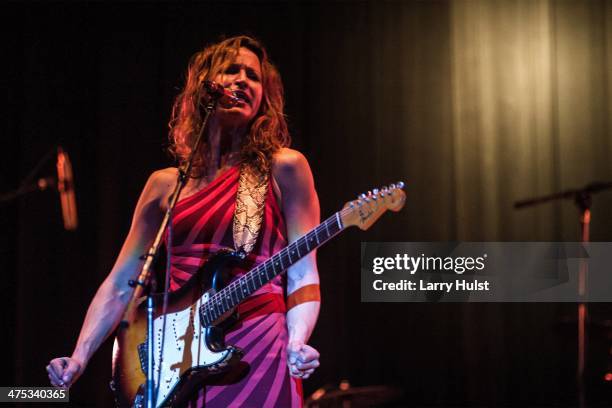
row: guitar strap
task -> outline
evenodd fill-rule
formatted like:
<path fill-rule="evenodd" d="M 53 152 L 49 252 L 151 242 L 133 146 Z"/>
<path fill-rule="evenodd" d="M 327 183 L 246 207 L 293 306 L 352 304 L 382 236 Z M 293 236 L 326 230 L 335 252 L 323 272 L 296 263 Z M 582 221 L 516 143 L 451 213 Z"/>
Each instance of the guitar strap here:
<path fill-rule="evenodd" d="M 236 251 L 242 251 L 246 254 L 250 253 L 254 248 L 263 221 L 265 205 L 269 180 L 269 174 L 264 174 L 257 167 L 244 162 L 241 166 L 240 171 L 233 223 L 233 235 Z"/>

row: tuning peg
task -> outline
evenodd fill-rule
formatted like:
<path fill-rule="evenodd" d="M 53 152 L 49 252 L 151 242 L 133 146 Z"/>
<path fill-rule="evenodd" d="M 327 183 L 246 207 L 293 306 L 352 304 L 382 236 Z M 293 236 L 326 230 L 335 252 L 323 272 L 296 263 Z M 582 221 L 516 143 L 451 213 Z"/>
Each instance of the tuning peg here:
<path fill-rule="evenodd" d="M 365 200 L 366 198 L 366 194 L 363 194 L 363 193 L 358 197 L 361 199 Z"/>
<path fill-rule="evenodd" d="M 402 189 L 403 189 L 405 185 L 403 181 L 399 181 L 397 184 L 397 188 Z"/>
<path fill-rule="evenodd" d="M 375 189 L 377 188 L 373 189 L 372 193 L 374 194 L 372 195 L 377 195 L 379 193 L 379 189 Z"/>
<path fill-rule="evenodd" d="M 391 184 L 389 187 L 389 189 L 394 190 L 396 189 L 396 185 L 395 184 Z"/>

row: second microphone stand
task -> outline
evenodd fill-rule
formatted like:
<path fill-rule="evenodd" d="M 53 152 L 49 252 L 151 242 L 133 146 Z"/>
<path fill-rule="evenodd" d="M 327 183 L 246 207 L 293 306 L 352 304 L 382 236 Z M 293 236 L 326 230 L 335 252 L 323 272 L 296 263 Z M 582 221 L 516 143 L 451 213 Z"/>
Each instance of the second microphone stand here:
<path fill-rule="evenodd" d="M 519 201 L 514 204 L 515 209 L 527 207 L 551 201 L 563 199 L 573 199 L 575 204 L 578 208 L 580 216 L 581 236 L 581 242 L 587 244 L 590 240 L 590 230 L 592 194 L 612 189 L 612 182 L 594 182 L 581 189 L 576 189 L 559 192 L 551 195 L 523 200 Z M 581 408 L 586 407 L 586 402 L 584 376 L 586 358 L 587 328 L 586 323 L 588 316 L 588 310 L 585 298 L 588 292 L 587 284 L 588 280 L 588 261 L 582 258 L 580 260 L 578 276 L 578 293 L 579 297 L 578 310 L 578 319 L 577 330 L 578 334 L 577 365 L 576 376 L 578 392 L 578 401 Z"/>

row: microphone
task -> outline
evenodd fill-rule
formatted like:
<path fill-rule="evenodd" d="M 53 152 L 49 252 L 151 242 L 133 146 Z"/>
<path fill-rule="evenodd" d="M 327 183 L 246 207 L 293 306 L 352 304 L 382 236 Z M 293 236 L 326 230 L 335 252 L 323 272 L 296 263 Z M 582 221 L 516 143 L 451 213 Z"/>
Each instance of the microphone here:
<path fill-rule="evenodd" d="M 230 91 L 214 81 L 210 80 L 204 80 L 204 87 L 206 91 L 212 98 L 217 100 L 227 107 L 232 107 L 236 105 L 239 101 L 234 92 Z"/>
<path fill-rule="evenodd" d="M 74 186 L 74 181 L 72 167 L 67 153 L 63 151 L 62 147 L 60 146 L 57 151 L 57 172 L 58 176 L 57 183 L 57 187 L 60 197 L 64 227 L 67 230 L 72 231 L 76 230 L 78 223 Z"/>

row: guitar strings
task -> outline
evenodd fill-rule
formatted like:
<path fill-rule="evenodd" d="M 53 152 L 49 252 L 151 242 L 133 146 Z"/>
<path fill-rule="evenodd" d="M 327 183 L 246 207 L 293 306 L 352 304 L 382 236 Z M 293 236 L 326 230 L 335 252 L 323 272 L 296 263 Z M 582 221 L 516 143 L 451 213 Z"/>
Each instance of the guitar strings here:
<path fill-rule="evenodd" d="M 232 282 L 226 287 L 211 296 L 208 302 L 201 306 L 207 309 L 209 304 L 215 304 L 223 309 L 228 307 L 222 303 L 229 297 L 231 303 L 233 303 L 232 295 L 222 294 L 231 290 L 236 291 L 239 285 L 242 290 L 242 284 L 245 283 L 250 291 L 249 282 L 250 278 L 254 288 L 258 285 L 254 278 L 261 273 L 261 269 L 266 270 L 262 267 L 276 256 L 279 256 L 282 265 L 283 252 L 287 252 L 291 246 L 298 247 L 301 240 L 307 242 L 306 237 L 314 233 L 317 238 L 318 236 L 317 230 L 325 228 L 329 235 L 329 225 L 337 222 L 339 217 L 346 215 L 349 212 L 355 210 L 354 206 L 349 205 L 337 212 L 333 215 L 294 242 L 284 248 L 262 263 Z M 341 228 L 336 232 L 330 235 L 322 242 L 318 242 L 317 247 L 321 245 L 342 231 L 346 227 L 341 224 Z M 392 196 L 395 188 L 387 195 Z M 312 251 L 311 249 L 307 253 L 300 257 L 300 259 Z M 287 256 L 292 265 L 290 256 Z M 260 287 L 263 286 L 260 278 Z M 282 270 L 285 271 L 290 265 Z M 266 283 L 270 281 L 268 278 Z M 266 277 L 267 279 L 267 270 Z"/>
<path fill-rule="evenodd" d="M 248 281 L 251 280 L 254 288 L 257 284 L 255 278 L 265 269 L 263 266 L 275 257 L 279 257 L 282 265 L 283 252 L 288 252 L 292 246 L 296 249 L 302 240 L 307 244 L 307 237 L 313 233 L 318 237 L 318 231 L 325 229 L 329 235 L 324 241 L 318 242 L 317 246 L 321 245 L 344 229 L 344 225 L 333 234 L 329 234 L 329 225 L 337 223 L 339 217 L 354 209 L 350 207 L 346 207 L 331 216 L 322 223 L 271 257 L 266 261 L 251 270 L 231 283 L 221 291 L 214 294 L 205 305 L 214 303 L 224 308 L 223 300 L 227 299 L 228 295 L 222 295 L 222 293 L 231 290 L 237 291 L 239 285 L 242 290 L 242 283 L 246 284 L 248 289 L 250 290 Z M 310 253 L 314 248 L 299 258 L 300 259 Z M 290 256 L 287 255 L 288 261 L 292 264 Z M 229 297 L 233 304 L 233 298 L 229 296 Z M 285 271 L 290 265 L 282 270 Z M 260 278 L 260 285 L 262 286 Z M 267 281 L 272 280 L 268 278 Z"/>

